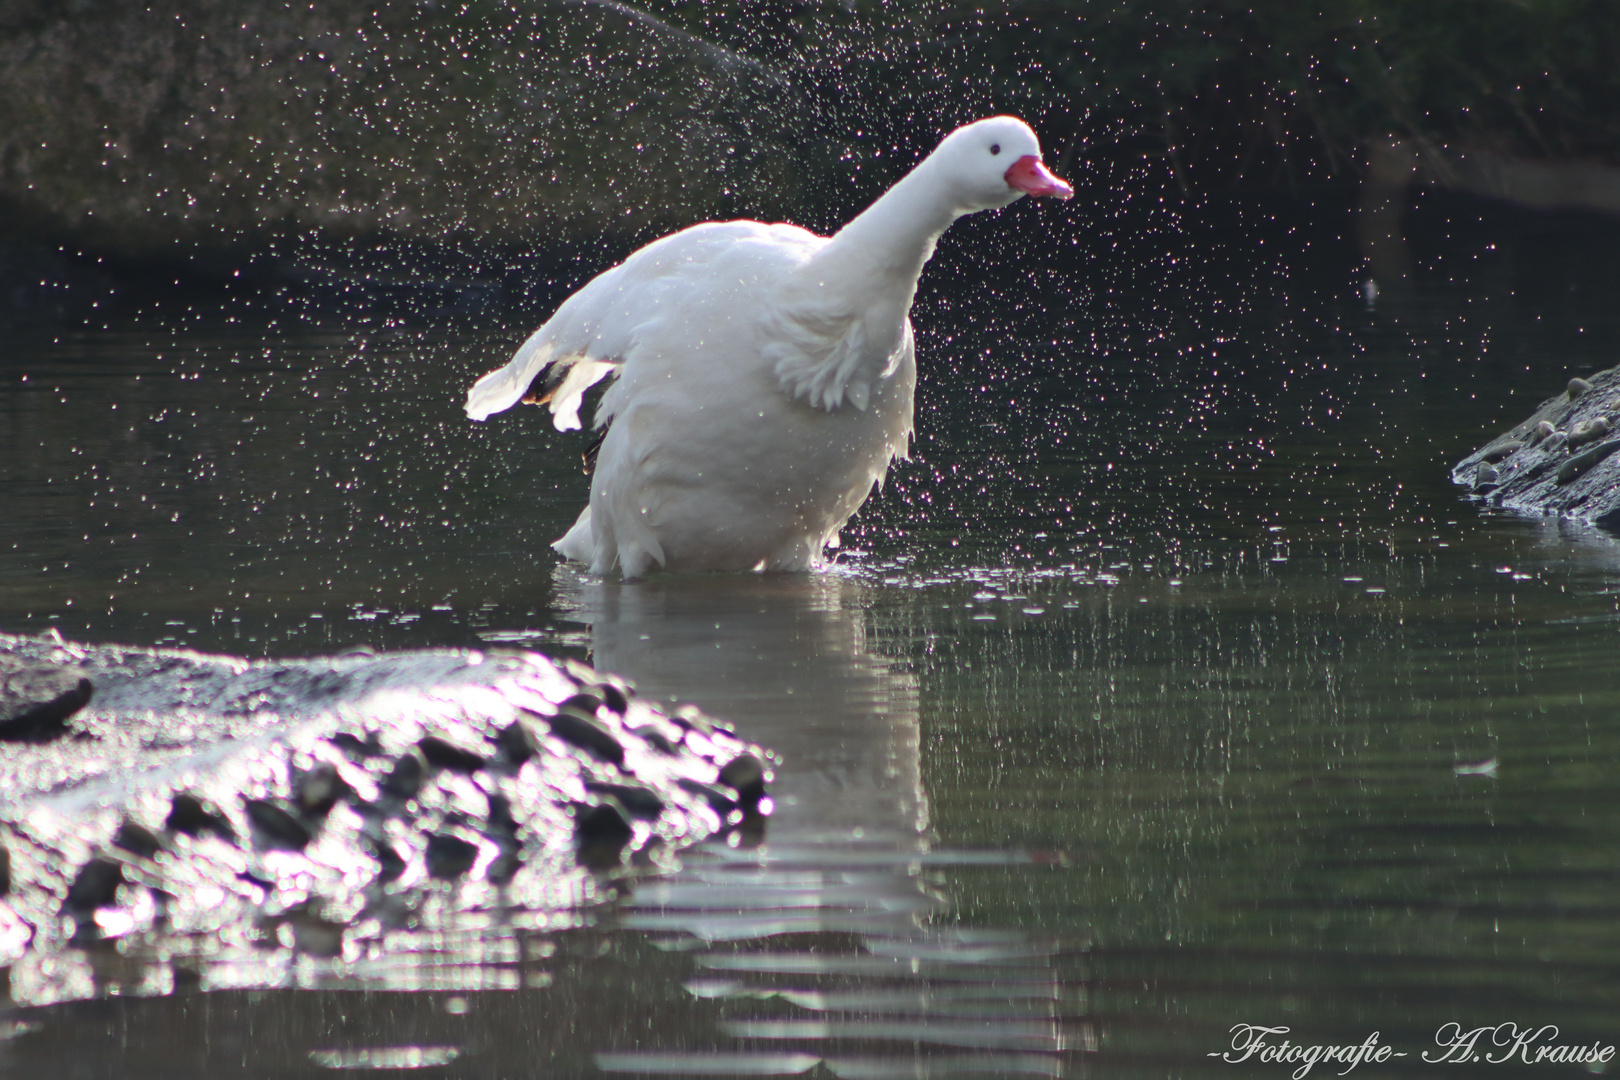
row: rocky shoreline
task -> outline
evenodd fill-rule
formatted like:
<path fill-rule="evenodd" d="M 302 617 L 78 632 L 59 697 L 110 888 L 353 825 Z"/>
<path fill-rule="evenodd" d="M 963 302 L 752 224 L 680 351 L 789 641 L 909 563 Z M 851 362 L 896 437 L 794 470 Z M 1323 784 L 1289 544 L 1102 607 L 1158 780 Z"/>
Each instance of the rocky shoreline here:
<path fill-rule="evenodd" d="M 1620 529 L 1620 429 L 1620 367 L 1594 374 L 1590 379 L 1572 378 L 1564 392 L 1546 400 L 1530 417 L 1458 462 L 1451 471 L 1451 480 L 1488 504 L 1522 512 L 1549 515 L 1611 529 Z"/>
<path fill-rule="evenodd" d="M 10 965 L 12 1000 L 36 1003 L 71 996 L 51 958 L 66 949 L 162 952 L 166 962 L 197 969 L 278 952 L 342 961 L 386 957 L 392 936 L 492 925 L 535 926 L 614 891 L 615 878 L 669 866 L 677 848 L 762 824 L 772 757 L 689 708 L 668 713 L 640 699 L 619 679 L 533 653 L 454 650 L 260 662 L 181 651 L 74 645 L 58 640 L 0 635 L 0 685 L 20 687 L 0 700 L 12 725 L 0 728 L 0 965 Z M 29 689 L 43 709 L 17 727 Z"/>

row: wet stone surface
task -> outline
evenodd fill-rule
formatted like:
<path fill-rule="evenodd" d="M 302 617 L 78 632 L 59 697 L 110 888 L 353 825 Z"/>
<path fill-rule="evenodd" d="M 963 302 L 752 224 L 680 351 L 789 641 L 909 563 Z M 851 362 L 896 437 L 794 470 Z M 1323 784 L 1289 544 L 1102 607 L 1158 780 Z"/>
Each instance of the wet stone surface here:
<path fill-rule="evenodd" d="M 1620 367 L 1585 378 L 1572 378 L 1565 390 L 1544 402 L 1530 417 L 1457 463 L 1451 471 L 1452 481 L 1484 500 L 1507 509 L 1558 516 L 1611 529 L 1620 529 L 1620 443 Z"/>
<path fill-rule="evenodd" d="M 0 766 L 0 963 L 10 964 L 13 1000 L 41 1002 L 75 996 L 51 958 L 63 949 L 157 950 L 183 966 L 264 964 L 277 953 L 356 960 L 385 958 L 391 934 L 449 932 L 499 924 L 534 928 L 614 890 L 617 877 L 670 867 L 673 850 L 754 823 L 771 808 L 764 792 L 771 756 L 687 708 L 668 715 L 607 675 L 531 653 L 423 652 L 271 662 L 0 635 L 6 671 L 64 672 L 93 686 L 93 701 L 6 748 Z"/>

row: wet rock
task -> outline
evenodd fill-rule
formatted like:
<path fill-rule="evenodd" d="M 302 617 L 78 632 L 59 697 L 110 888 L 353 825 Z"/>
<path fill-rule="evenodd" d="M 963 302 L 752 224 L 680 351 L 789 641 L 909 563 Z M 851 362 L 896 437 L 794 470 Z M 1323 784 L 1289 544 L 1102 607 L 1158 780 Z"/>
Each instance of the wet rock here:
<path fill-rule="evenodd" d="M 679 743 L 671 739 L 655 727 L 651 725 L 644 725 L 637 728 L 631 729 L 632 733 L 665 755 L 674 756 L 679 754 L 680 750 Z"/>
<path fill-rule="evenodd" d="M 1601 438 L 1612 430 L 1608 417 L 1600 416 L 1574 425 L 1566 435 L 1564 446 L 1572 452 L 1578 448 Z"/>
<path fill-rule="evenodd" d="M 1527 444 L 1523 441 L 1511 441 L 1495 446 L 1481 458 L 1481 462 L 1486 465 L 1493 465 L 1515 453 Z M 1548 434 L 1551 434 L 1551 425 L 1548 425 Z"/>
<path fill-rule="evenodd" d="M 630 816 L 643 819 L 656 819 L 665 809 L 665 801 L 649 788 L 641 785 L 605 782 L 589 782 L 585 785 L 588 792 L 612 797 Z"/>
<path fill-rule="evenodd" d="M 228 819 L 211 804 L 190 793 L 180 793 L 173 798 L 170 812 L 165 821 L 165 828 L 170 831 L 195 836 L 212 834 L 228 841 L 235 841 L 235 832 Z"/>
<path fill-rule="evenodd" d="M 90 702 L 93 684 L 80 670 L 65 666 L 32 664 L 0 654 L 0 742 L 41 742 L 53 740 L 67 733 L 66 720 Z"/>
<path fill-rule="evenodd" d="M 1616 449 L 1620 449 L 1620 440 L 1615 440 L 1598 446 L 1574 456 L 1560 467 L 1556 475 L 1556 484 L 1566 485 L 1572 482 L 1613 454 Z"/>
<path fill-rule="evenodd" d="M 161 837 L 134 821 L 126 818 L 121 824 L 112 841 L 114 846 L 141 857 L 149 859 L 166 848 L 166 844 Z"/>
<path fill-rule="evenodd" d="M 745 808 L 757 805 L 765 794 L 768 772 L 764 762 L 752 754 L 742 754 L 727 764 L 718 772 L 721 783 L 736 790 L 739 804 Z"/>
<path fill-rule="evenodd" d="M 0 755 L 0 841 L 29 855 L 13 862 L 4 906 L 35 931 L 13 947 L 45 952 L 137 930 L 159 950 L 168 927 L 209 925 L 211 950 L 246 949 L 242 961 L 262 966 L 262 950 L 293 947 L 320 955 L 387 952 L 390 931 L 407 926 L 429 931 L 454 926 L 464 902 L 503 918 L 508 908 L 555 913 L 594 893 L 592 873 L 654 862 L 652 853 L 708 839 L 723 830 L 761 828 L 740 806 L 756 794 L 767 754 L 690 711 L 678 722 L 591 669 L 530 654 L 453 651 L 260 663 L 172 651 L 83 646 L 0 635 L 0 651 L 34 667 L 71 662 L 93 680 L 97 696 L 74 720 L 85 741 L 13 745 Z M 496 892 L 442 888 L 475 873 L 504 887 Z M 64 890 L 72 893 L 71 919 L 62 919 Z M 692 778 L 718 775 L 731 784 L 703 784 Z M 181 714 L 189 731 L 178 739 L 174 719 Z M 146 826 L 163 812 L 163 831 Z"/>
<path fill-rule="evenodd" d="M 379 864 L 379 881 L 385 883 L 398 879 L 404 872 L 408 864 L 391 843 L 381 843 L 374 848 L 372 854 Z"/>
<path fill-rule="evenodd" d="M 602 698 L 603 705 L 616 715 L 622 716 L 627 712 L 629 705 L 629 700 L 625 690 L 610 681 L 604 681 L 596 687 Z"/>
<path fill-rule="evenodd" d="M 610 729 L 592 715 L 586 715 L 573 705 L 565 703 L 556 715 L 545 718 L 552 732 L 564 741 L 585 750 L 602 760 L 617 765 L 622 765 L 624 760 L 624 749 Z"/>
<path fill-rule="evenodd" d="M 511 762 L 519 766 L 541 752 L 539 737 L 530 723 L 520 717 L 499 731 L 498 743 Z"/>
<path fill-rule="evenodd" d="M 308 845 L 312 838 L 310 830 L 288 811 L 268 800 L 254 799 L 245 802 L 244 809 L 257 834 L 262 846 L 274 849 L 301 850 Z"/>
<path fill-rule="evenodd" d="M 738 793 L 732 788 L 709 784 L 683 777 L 678 783 L 681 788 L 704 799 L 712 810 L 724 818 L 733 810 L 738 809 Z"/>
<path fill-rule="evenodd" d="M 460 837 L 449 833 L 436 833 L 429 837 L 426 844 L 425 859 L 429 874 L 435 878 L 447 880 L 458 878 L 466 874 L 474 866 L 480 851 L 478 845 Z"/>
<path fill-rule="evenodd" d="M 348 732 L 339 732 L 328 737 L 326 741 L 350 759 L 357 761 L 376 756 L 382 751 L 375 741 L 361 739 L 358 735 Z"/>
<path fill-rule="evenodd" d="M 354 796 L 353 788 L 342 778 L 335 766 L 327 762 L 320 762 L 309 770 L 297 776 L 294 782 L 295 800 L 300 812 L 307 816 L 324 817 L 340 800 Z"/>
<path fill-rule="evenodd" d="M 1524 421 L 1458 462 L 1452 469 L 1452 481 L 1493 505 L 1538 516 L 1555 515 L 1620 531 L 1620 457 L 1614 453 L 1620 441 L 1609 438 L 1618 420 L 1613 413 L 1620 385 L 1620 369 L 1610 369 L 1585 378 L 1572 379 L 1564 391 L 1546 400 Z M 1484 468 L 1497 473 L 1489 482 L 1481 483 Z"/>
<path fill-rule="evenodd" d="M 592 807 L 582 808 L 576 819 L 575 834 L 577 843 L 582 848 L 606 848 L 616 850 L 621 849 L 635 834 L 625 808 L 615 799 L 608 797 Z"/>
<path fill-rule="evenodd" d="M 424 755 L 419 748 L 413 747 L 399 757 L 389 772 L 381 782 L 380 786 L 383 791 L 400 799 L 409 799 L 417 794 L 428 771 L 428 764 Z"/>
<path fill-rule="evenodd" d="M 317 912 L 313 904 L 306 903 L 289 910 L 284 917 L 285 923 L 292 929 L 295 950 L 309 955 L 329 958 L 341 956 L 347 924 L 327 918 Z"/>
<path fill-rule="evenodd" d="M 590 690 L 582 690 L 559 704 L 559 708 L 564 708 L 572 710 L 586 716 L 595 717 L 597 712 L 604 704 L 604 699 L 601 695 Z"/>
<path fill-rule="evenodd" d="M 82 865 L 68 890 L 64 907 L 69 912 L 82 914 L 113 904 L 118 888 L 125 883 L 123 864 L 104 856 L 95 856 Z"/>
<path fill-rule="evenodd" d="M 489 796 L 490 809 L 487 821 L 492 831 L 505 838 L 513 837 L 517 829 L 517 822 L 513 814 L 511 799 L 502 793 Z"/>
<path fill-rule="evenodd" d="M 438 736 L 427 736 L 417 744 L 429 765 L 469 774 L 485 767 L 486 759 L 484 755 L 451 742 Z"/>

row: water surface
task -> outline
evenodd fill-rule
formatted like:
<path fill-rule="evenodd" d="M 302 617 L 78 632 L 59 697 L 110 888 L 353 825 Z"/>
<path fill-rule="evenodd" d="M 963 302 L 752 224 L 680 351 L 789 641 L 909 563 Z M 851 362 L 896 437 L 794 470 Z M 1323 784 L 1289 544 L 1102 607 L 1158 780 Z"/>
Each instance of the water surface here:
<path fill-rule="evenodd" d="M 1435 1071 L 1418 1060 L 1443 1024 L 1559 1024 L 1563 1041 L 1620 1043 L 1620 782 L 1619 547 L 1608 535 L 1483 511 L 1446 483 L 1446 466 L 1579 374 L 1611 365 L 1620 349 L 1613 282 L 1569 276 L 1587 239 L 1420 218 L 1439 237 L 1416 290 L 1367 304 L 1351 258 L 1313 252 L 1282 215 L 1260 224 L 1214 213 L 1185 227 L 1212 255 L 1189 268 L 1184 249 L 1094 251 L 964 285 L 994 263 L 973 240 L 943 247 L 918 306 L 921 411 L 913 456 L 847 532 L 838 564 L 820 575 L 726 575 L 617 584 L 560 567 L 545 545 L 570 523 L 587 492 L 579 436 L 551 433 L 538 409 L 469 425 L 458 410 L 467 383 L 503 361 L 521 326 L 280 319 L 253 312 L 126 313 L 94 327 L 19 327 L 0 375 L 0 627 L 267 656 L 435 645 L 544 648 L 626 674 L 651 696 L 695 702 L 785 755 L 765 833 L 687 854 L 676 875 L 628 882 L 618 903 L 539 928 L 495 925 L 462 939 L 407 942 L 390 962 L 362 968 L 277 954 L 253 970 L 174 965 L 152 941 L 75 956 L 64 970 L 13 969 L 0 1070 L 20 1075 L 279 1076 L 404 1069 L 429 1075 L 1270 1076 L 1215 1060 L 1235 1023 L 1286 1025 L 1304 1042 L 1381 1040 L 1404 1052 L 1383 1074 Z"/>

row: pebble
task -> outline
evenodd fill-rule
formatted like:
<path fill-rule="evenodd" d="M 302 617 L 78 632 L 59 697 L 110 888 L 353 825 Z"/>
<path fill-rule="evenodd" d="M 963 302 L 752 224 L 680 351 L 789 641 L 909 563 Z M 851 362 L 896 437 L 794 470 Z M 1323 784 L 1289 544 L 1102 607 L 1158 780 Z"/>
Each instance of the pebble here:
<path fill-rule="evenodd" d="M 685 790 L 704 798 L 712 809 L 723 817 L 737 807 L 737 791 L 728 787 L 724 788 L 694 780 L 683 778 L 678 781 L 678 785 Z"/>
<path fill-rule="evenodd" d="M 1529 442 L 1533 445 L 1555 434 L 1557 429 L 1550 421 L 1541 420 L 1533 427 Z"/>
<path fill-rule="evenodd" d="M 619 783 L 587 781 L 585 787 L 588 792 L 614 797 L 630 816 L 645 819 L 655 819 L 664 811 L 665 804 L 662 798 L 649 788 L 642 785 Z"/>
<path fill-rule="evenodd" d="M 768 774 L 764 763 L 753 754 L 743 754 L 725 765 L 719 772 L 719 778 L 722 783 L 736 790 L 738 794 L 738 804 L 746 808 L 756 806 L 765 793 Z"/>
<path fill-rule="evenodd" d="M 1620 440 L 1615 440 L 1597 446 L 1574 456 L 1562 465 L 1556 476 L 1556 482 L 1561 485 L 1568 484 L 1604 460 L 1620 448 Z"/>
<path fill-rule="evenodd" d="M 298 775 L 294 781 L 295 798 L 301 812 L 306 815 L 325 816 L 337 802 L 354 794 L 353 789 L 339 774 L 335 766 L 327 762 L 320 762 L 311 769 Z"/>
<path fill-rule="evenodd" d="M 1588 391 L 1592 389 L 1592 384 L 1588 381 L 1578 377 L 1570 379 L 1566 391 L 1569 399 L 1573 401 Z"/>
<path fill-rule="evenodd" d="M 570 707 L 564 707 L 554 716 L 546 718 L 553 733 L 570 744 L 585 750 L 602 760 L 622 767 L 624 760 L 624 749 L 612 732 L 593 716 L 587 716 Z"/>
<path fill-rule="evenodd" d="M 625 689 L 610 682 L 604 681 L 596 687 L 602 697 L 604 706 L 612 712 L 622 717 L 627 711 L 629 707 L 629 699 Z"/>
<path fill-rule="evenodd" d="M 143 858 L 149 859 L 167 847 L 165 841 L 159 836 L 143 826 L 127 818 L 121 824 L 112 841 L 113 846 L 117 847 Z"/>
<path fill-rule="evenodd" d="M 1569 430 L 1564 445 L 1571 450 L 1599 439 L 1611 430 L 1610 421 L 1605 417 L 1600 416 L 1576 425 Z"/>
<path fill-rule="evenodd" d="M 520 717 L 498 732 L 497 741 L 511 762 L 516 765 L 520 765 L 539 754 L 541 748 L 539 738 L 532 725 Z"/>
<path fill-rule="evenodd" d="M 165 828 L 170 831 L 195 836 L 211 833 L 223 839 L 235 842 L 235 833 L 228 819 L 214 807 L 191 793 L 181 793 L 173 798 L 170 812 L 165 822 Z"/>
<path fill-rule="evenodd" d="M 68 890 L 64 909 L 73 913 L 87 913 L 110 904 L 115 900 L 118 887 L 125 882 L 122 864 L 105 856 L 99 855 L 92 858 L 82 866 Z"/>
<path fill-rule="evenodd" d="M 444 880 L 451 880 L 463 876 L 476 862 L 480 848 L 475 844 L 455 835 L 447 833 L 436 833 L 429 836 L 426 844 L 425 861 L 430 876 Z"/>
<path fill-rule="evenodd" d="M 624 808 L 613 797 L 606 797 L 598 804 L 587 809 L 581 809 L 576 818 L 575 835 L 578 846 L 582 848 L 602 848 L 621 849 L 633 837 L 633 829 Z"/>
<path fill-rule="evenodd" d="M 1520 441 L 1509 441 L 1486 451 L 1480 458 L 1481 462 L 1493 465 L 1505 459 L 1525 447 L 1527 443 Z"/>
<path fill-rule="evenodd" d="M 290 813 L 268 800 L 255 799 L 244 802 L 244 808 L 251 823 L 258 830 L 260 838 L 266 847 L 284 850 L 302 850 L 313 839 L 309 829 Z"/>
<path fill-rule="evenodd" d="M 413 747 L 399 757 L 391 770 L 380 783 L 381 790 L 400 799 L 408 799 L 414 797 L 421 788 L 422 781 L 427 772 L 427 762 L 421 751 Z"/>
<path fill-rule="evenodd" d="M 457 772 L 470 774 L 484 768 L 487 760 L 483 755 L 437 736 L 430 735 L 424 738 L 417 744 L 423 755 L 430 764 Z"/>

